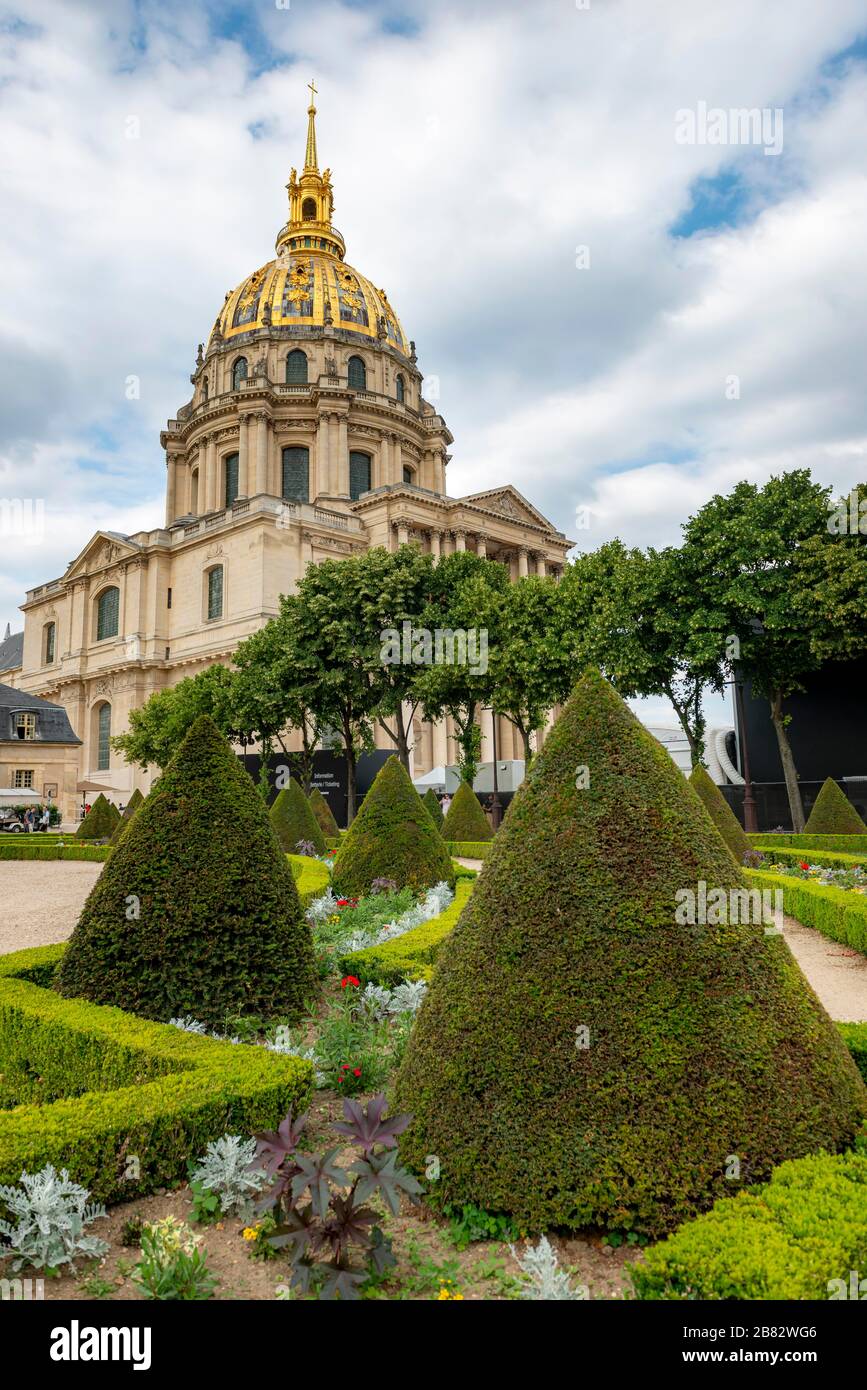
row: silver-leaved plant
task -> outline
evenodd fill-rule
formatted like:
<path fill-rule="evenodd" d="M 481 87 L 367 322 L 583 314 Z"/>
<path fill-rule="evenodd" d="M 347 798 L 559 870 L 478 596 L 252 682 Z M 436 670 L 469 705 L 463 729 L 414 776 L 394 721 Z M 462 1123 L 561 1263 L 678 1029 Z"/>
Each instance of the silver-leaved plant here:
<path fill-rule="evenodd" d="M 24 1265 L 40 1268 L 55 1269 L 65 1264 L 74 1268 L 74 1256 L 100 1257 L 108 1251 L 109 1245 L 97 1237 L 84 1234 L 85 1227 L 95 1220 L 108 1216 L 103 1204 L 89 1202 L 89 1190 L 70 1180 L 67 1169 L 58 1172 L 49 1164 L 36 1173 L 22 1172 L 20 1186 L 0 1186 L 0 1205 L 5 1206 L 15 1221 L 0 1220 L 0 1233 L 7 1245 L 6 1253 L 14 1253 L 13 1269 L 17 1271 Z"/>
<path fill-rule="evenodd" d="M 557 1255 L 544 1234 L 535 1247 L 529 1247 L 521 1257 L 517 1254 L 514 1247 L 510 1246 L 511 1253 L 518 1263 L 525 1277 L 519 1296 L 524 1299 L 539 1301 L 576 1301 L 586 1299 L 588 1295 L 585 1286 L 572 1287 L 568 1274 L 559 1268 Z"/>
<path fill-rule="evenodd" d="M 253 1199 L 269 1185 L 270 1180 L 264 1169 L 255 1167 L 256 1141 L 236 1135 L 227 1134 L 207 1145 L 206 1151 L 191 1174 L 191 1179 L 219 1196 L 221 1213 L 246 1218 L 251 1211 Z"/>

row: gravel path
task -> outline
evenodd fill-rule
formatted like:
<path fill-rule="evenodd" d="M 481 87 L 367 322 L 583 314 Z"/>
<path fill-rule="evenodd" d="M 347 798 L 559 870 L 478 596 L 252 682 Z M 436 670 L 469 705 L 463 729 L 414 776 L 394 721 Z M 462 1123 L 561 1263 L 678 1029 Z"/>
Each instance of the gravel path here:
<path fill-rule="evenodd" d="M 0 955 L 27 947 L 64 941 L 71 934 L 85 899 L 101 871 L 102 865 L 88 862 L 26 861 L 0 861 Z M 784 918 L 784 934 L 794 956 L 830 1016 L 841 1021 L 867 1022 L 867 957 L 829 939 L 789 917 Z M 458 860 L 469 867 L 482 868 L 480 860 Z"/>
<path fill-rule="evenodd" d="M 56 943 L 68 938 L 76 923 L 87 895 L 101 872 L 102 864 L 83 861 L 34 861 L 2 860 L 0 864 L 0 955 L 29 947 Z"/>

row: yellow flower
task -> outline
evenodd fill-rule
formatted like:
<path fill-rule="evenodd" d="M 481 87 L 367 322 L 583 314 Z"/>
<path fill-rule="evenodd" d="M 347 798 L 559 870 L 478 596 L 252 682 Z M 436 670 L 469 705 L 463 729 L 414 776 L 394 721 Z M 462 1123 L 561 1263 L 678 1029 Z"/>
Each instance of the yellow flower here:
<path fill-rule="evenodd" d="M 247 1241 L 252 1241 L 257 1239 L 258 1235 L 258 1229 L 254 1227 L 246 1227 L 242 1233 L 243 1239 Z"/>

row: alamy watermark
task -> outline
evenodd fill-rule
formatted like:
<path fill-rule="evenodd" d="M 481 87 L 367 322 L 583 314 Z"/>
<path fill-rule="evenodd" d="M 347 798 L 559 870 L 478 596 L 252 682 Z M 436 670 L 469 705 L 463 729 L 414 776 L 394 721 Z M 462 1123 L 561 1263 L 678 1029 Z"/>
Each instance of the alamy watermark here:
<path fill-rule="evenodd" d="M 695 109 L 685 108 L 678 109 L 675 114 L 675 141 L 683 145 L 759 145 L 766 156 L 777 156 L 782 153 L 784 140 L 783 108 L 710 108 L 704 100 L 698 102 Z"/>
<path fill-rule="evenodd" d="M 700 879 L 695 888 L 678 889 L 675 894 L 676 903 L 675 920 L 678 925 L 727 925 L 750 924 L 763 926 L 766 935 L 781 935 L 784 918 L 782 889 L 738 889 L 708 888 L 706 881 Z"/>
<path fill-rule="evenodd" d="M 417 628 L 408 620 L 404 620 L 401 629 L 387 628 L 380 632 L 380 662 L 384 665 L 446 665 L 467 666 L 471 675 L 484 675 L 488 668 L 488 629 L 435 629 Z"/>
<path fill-rule="evenodd" d="M 0 538 L 22 538 L 33 544 L 41 543 L 45 534 L 45 504 L 43 498 L 16 498 L 0 497 Z"/>
<path fill-rule="evenodd" d="M 853 489 L 847 498 L 829 502 L 829 515 L 827 523 L 828 533 L 835 535 L 849 534 L 854 535 L 867 535 L 867 494 L 860 496 L 858 489 Z"/>

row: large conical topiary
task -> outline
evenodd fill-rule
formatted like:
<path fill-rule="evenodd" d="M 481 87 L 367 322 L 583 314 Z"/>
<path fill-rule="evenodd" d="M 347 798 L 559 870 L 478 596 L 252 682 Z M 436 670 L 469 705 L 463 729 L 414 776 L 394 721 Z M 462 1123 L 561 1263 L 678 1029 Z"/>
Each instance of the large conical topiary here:
<path fill-rule="evenodd" d="M 462 780 L 446 814 L 441 829 L 442 838 L 447 841 L 477 842 L 493 839 L 494 832 L 470 784 Z"/>
<path fill-rule="evenodd" d="M 380 770 L 339 848 L 334 861 L 333 880 L 335 891 L 348 896 L 359 896 L 368 893 L 375 879 L 392 879 L 399 888 L 425 889 L 441 881 L 454 882 L 454 871 L 448 851 L 399 759 L 392 755 Z"/>
<path fill-rule="evenodd" d="M 671 758 L 597 672 L 582 678 L 515 797 L 467 906 L 442 950 L 397 1078 L 395 1106 L 415 1116 L 401 1143 L 403 1157 L 420 1172 L 432 1153 L 439 1160 L 438 1201 L 512 1214 L 525 1229 L 603 1227 L 662 1232 L 744 1184 L 765 1178 L 780 1160 L 851 1144 L 867 1106 L 867 1092 L 836 1030 L 800 973 L 781 935 L 766 934 L 762 925 L 700 925 L 700 887 L 740 890 L 743 880 L 727 849 Z M 678 925 L 682 889 L 694 893 L 697 925 Z"/>
<path fill-rule="evenodd" d="M 325 838 L 321 828 L 300 785 L 291 776 L 288 784 L 279 792 L 270 809 L 271 820 L 285 851 L 291 853 L 298 853 L 299 843 L 313 844 L 316 854 L 324 854 L 326 849 Z"/>
<path fill-rule="evenodd" d="M 339 837 L 339 827 L 326 798 L 318 788 L 314 786 L 309 797 L 310 808 L 319 825 L 324 837 L 329 838 Z"/>
<path fill-rule="evenodd" d="M 298 1016 L 315 987 L 316 974 L 310 929 L 300 906 L 290 867 L 256 788 L 209 716 L 203 716 L 193 724 L 168 766 L 128 826 L 86 902 L 60 967 L 60 993 L 116 1006 L 158 1021 L 188 1014 L 213 1028 L 225 1028 L 227 1016 L 239 1014 Z"/>
<path fill-rule="evenodd" d="M 867 834 L 867 826 L 845 794 L 834 780 L 829 777 L 824 783 L 813 806 L 805 827 L 805 833 L 816 834 Z"/>
<path fill-rule="evenodd" d="M 120 814 L 116 806 L 100 793 L 87 814 L 76 830 L 76 838 L 82 840 L 96 840 L 109 839 L 112 835 L 120 820 Z"/>
<path fill-rule="evenodd" d="M 120 816 L 120 818 L 111 835 L 111 842 L 113 846 L 126 829 L 145 798 L 140 790 L 136 788 Z"/>
<path fill-rule="evenodd" d="M 698 795 L 710 817 L 732 854 L 738 865 L 744 865 L 744 856 L 751 849 L 751 845 L 743 829 L 717 786 L 712 780 L 704 767 L 697 764 L 693 769 L 688 780 Z"/>
<path fill-rule="evenodd" d="M 422 800 L 436 828 L 441 832 L 444 819 L 439 800 L 433 788 L 428 788 Z"/>

